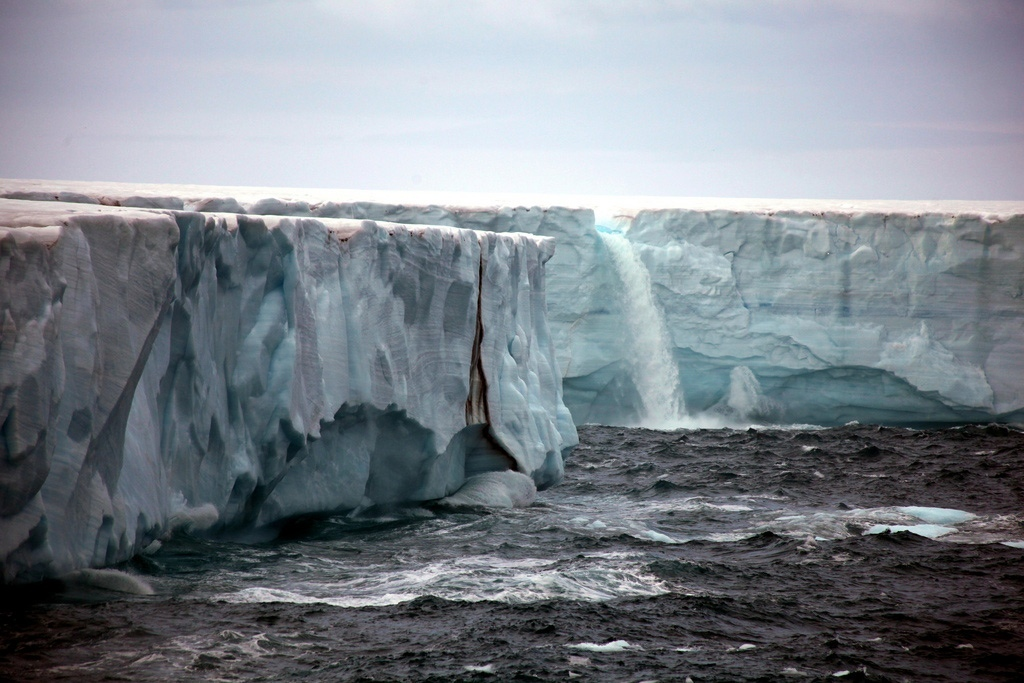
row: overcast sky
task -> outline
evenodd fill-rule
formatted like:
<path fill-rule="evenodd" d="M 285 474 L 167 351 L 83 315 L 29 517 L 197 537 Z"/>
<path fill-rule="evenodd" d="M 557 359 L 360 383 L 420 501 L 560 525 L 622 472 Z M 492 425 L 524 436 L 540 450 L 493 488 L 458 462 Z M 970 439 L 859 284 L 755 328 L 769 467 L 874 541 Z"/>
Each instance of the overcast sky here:
<path fill-rule="evenodd" d="M 237 0 L 0 0 L 0 177 L 345 188 L 697 196 L 880 199 L 1024 199 L 1024 2 L 1020 0 L 792 0 L 788 1 L 504 0 L 249 1 Z"/>

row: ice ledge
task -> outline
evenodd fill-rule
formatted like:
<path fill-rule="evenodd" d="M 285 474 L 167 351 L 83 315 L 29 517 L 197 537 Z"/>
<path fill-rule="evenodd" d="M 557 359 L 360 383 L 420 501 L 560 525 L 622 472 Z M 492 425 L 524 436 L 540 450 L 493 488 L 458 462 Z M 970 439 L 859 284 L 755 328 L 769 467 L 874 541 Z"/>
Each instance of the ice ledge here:
<path fill-rule="evenodd" d="M 261 526 L 295 515 L 445 497 L 455 492 L 470 475 L 511 466 L 541 487 L 561 477 L 563 453 L 575 445 L 575 430 L 561 398 L 561 385 L 545 315 L 544 264 L 552 255 L 552 239 L 373 221 L 205 214 L 167 208 L 106 206 L 67 196 L 68 202 L 0 200 L 0 556 L 3 581 L 29 580 L 128 559 L 177 525 Z M 471 393 L 473 373 L 485 380 Z"/>

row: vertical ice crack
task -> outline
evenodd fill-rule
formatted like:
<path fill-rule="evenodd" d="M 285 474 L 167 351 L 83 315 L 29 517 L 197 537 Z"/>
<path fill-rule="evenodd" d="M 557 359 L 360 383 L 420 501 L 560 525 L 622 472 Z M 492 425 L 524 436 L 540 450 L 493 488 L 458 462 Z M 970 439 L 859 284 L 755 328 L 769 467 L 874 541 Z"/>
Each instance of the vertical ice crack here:
<path fill-rule="evenodd" d="M 469 392 L 466 402 L 465 412 L 467 425 L 478 424 L 490 424 L 490 418 L 487 403 L 487 388 L 486 379 L 483 369 L 481 349 L 484 335 L 482 301 L 483 293 L 485 246 L 480 239 L 480 254 L 478 268 L 476 325 L 472 348 L 469 384 Z"/>
<path fill-rule="evenodd" d="M 471 358 L 469 392 L 467 397 L 465 411 L 467 426 L 482 425 L 482 427 L 473 429 L 474 441 L 467 446 L 466 461 L 466 474 L 478 474 L 485 471 L 499 471 L 504 470 L 521 471 L 517 460 L 492 432 L 492 418 L 488 401 L 488 382 L 484 371 L 483 350 L 484 335 L 483 312 L 484 280 L 487 250 L 484 236 L 478 236 L 480 249 L 478 277 L 476 323 Z M 502 408 L 498 406 L 499 420 Z"/>

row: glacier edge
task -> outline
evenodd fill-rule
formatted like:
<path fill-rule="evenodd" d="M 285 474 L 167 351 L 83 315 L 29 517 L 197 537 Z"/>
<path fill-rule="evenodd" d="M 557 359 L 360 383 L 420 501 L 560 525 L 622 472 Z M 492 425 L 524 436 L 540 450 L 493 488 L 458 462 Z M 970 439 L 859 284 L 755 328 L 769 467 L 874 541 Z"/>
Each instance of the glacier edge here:
<path fill-rule="evenodd" d="M 575 428 L 561 398 L 561 383 L 545 318 L 544 267 L 555 246 L 548 238 L 366 221 L 223 214 L 0 199 L 0 311 L 0 378 L 3 457 L 0 461 L 0 558 L 4 582 L 38 579 L 125 560 L 182 523 L 229 528 L 267 525 L 298 515 L 442 498 L 455 492 L 470 475 L 506 467 L 530 476 L 542 488 L 561 477 L 563 455 L 576 444 Z M 484 381 L 476 410 L 470 407 L 473 362 Z"/>

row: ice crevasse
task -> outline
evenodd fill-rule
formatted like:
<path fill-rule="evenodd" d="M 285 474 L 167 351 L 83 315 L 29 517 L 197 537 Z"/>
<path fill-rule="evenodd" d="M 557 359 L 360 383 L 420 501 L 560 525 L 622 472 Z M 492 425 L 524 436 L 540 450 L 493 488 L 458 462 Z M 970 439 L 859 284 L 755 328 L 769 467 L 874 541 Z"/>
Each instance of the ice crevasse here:
<path fill-rule="evenodd" d="M 147 547 L 180 523 L 254 528 L 304 514 L 446 498 L 474 476 L 507 469 L 543 488 L 561 478 L 563 455 L 576 444 L 575 428 L 562 399 L 560 377 L 545 313 L 544 264 L 553 253 L 553 240 L 515 233 L 504 234 L 382 222 L 183 211 L 173 203 L 117 201 L 114 207 L 66 194 L 61 202 L 0 199 L 0 564 L 3 582 L 32 580 L 122 561 Z"/>

